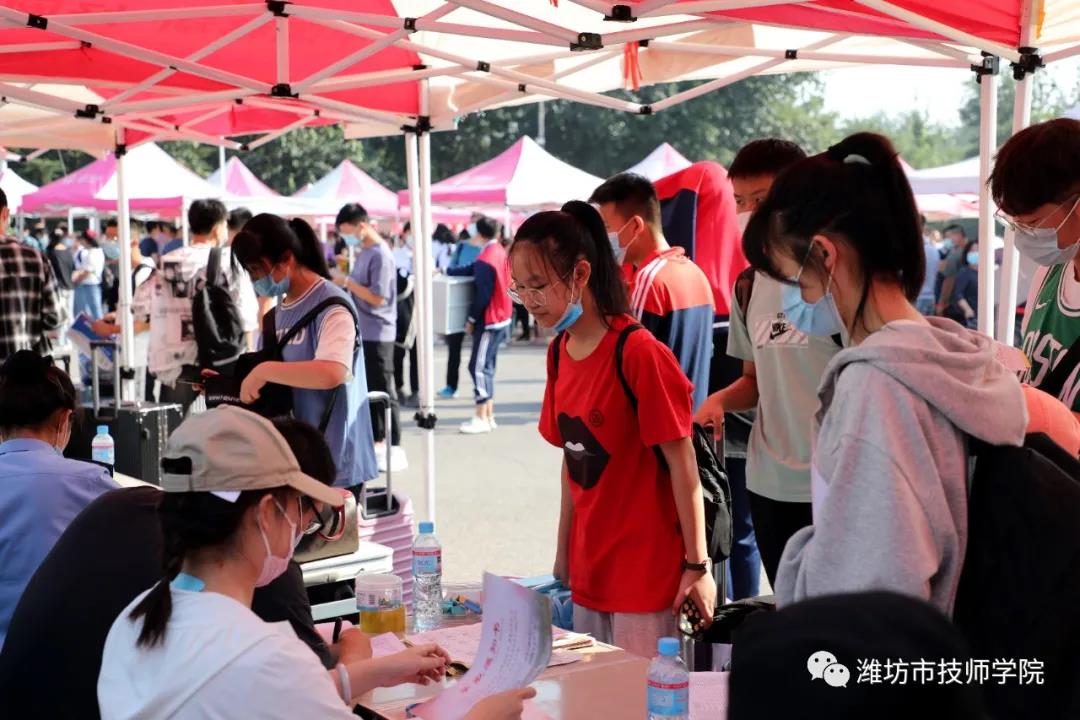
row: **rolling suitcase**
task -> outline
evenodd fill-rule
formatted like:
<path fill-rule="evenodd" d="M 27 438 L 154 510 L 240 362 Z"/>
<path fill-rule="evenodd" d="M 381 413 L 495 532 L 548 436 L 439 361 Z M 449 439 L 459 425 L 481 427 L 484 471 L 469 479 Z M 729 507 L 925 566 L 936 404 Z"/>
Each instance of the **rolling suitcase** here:
<path fill-rule="evenodd" d="M 116 472 L 156 485 L 160 485 L 160 462 L 170 434 L 182 421 L 182 408 L 179 404 L 142 402 L 120 403 L 116 388 L 120 387 L 120 369 L 118 363 L 114 363 L 112 383 L 113 402 L 102 404 L 101 385 L 98 361 L 98 351 L 110 346 L 117 357 L 117 343 L 109 341 L 94 341 L 91 348 L 91 374 L 92 400 L 74 414 L 71 439 L 65 451 L 65 456 L 75 459 L 91 461 L 91 443 L 98 425 L 107 425 L 115 443 Z"/>
<path fill-rule="evenodd" d="M 390 547 L 393 551 L 393 573 L 401 578 L 403 583 L 403 599 L 408 606 L 411 602 L 412 590 L 412 562 L 411 550 L 414 537 L 414 511 L 411 501 L 406 497 L 392 492 L 391 443 L 386 441 L 387 467 L 385 486 L 375 486 L 371 481 L 364 483 L 360 494 L 358 515 L 359 537 L 361 541 L 369 541 Z M 382 392 L 370 392 L 368 398 L 371 403 L 386 403 L 386 417 L 384 427 L 391 428 L 391 411 L 389 395 Z"/>

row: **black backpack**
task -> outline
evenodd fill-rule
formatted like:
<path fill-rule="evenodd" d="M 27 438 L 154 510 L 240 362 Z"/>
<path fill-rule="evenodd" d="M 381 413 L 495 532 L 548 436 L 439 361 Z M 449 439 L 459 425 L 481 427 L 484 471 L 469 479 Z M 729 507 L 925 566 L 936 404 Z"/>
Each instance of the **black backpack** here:
<path fill-rule="evenodd" d="M 954 610 L 954 620 L 968 640 L 972 657 L 989 660 L 992 667 L 1011 662 L 1011 675 L 1003 685 L 992 677 L 981 685 L 993 718 L 1080 718 L 1080 476 L 1080 462 L 1043 434 L 1028 435 L 1023 447 L 989 446 L 969 439 L 969 451 L 974 455 L 968 503 L 968 542 Z M 1029 681 L 1038 669 L 1044 684 L 1020 681 L 1021 661 L 1042 663 L 1027 668 Z"/>
<path fill-rule="evenodd" d="M 221 249 L 215 247 L 210 252 L 205 281 L 193 296 L 192 321 L 198 349 L 198 365 L 202 368 L 219 368 L 235 361 L 246 348 L 242 319 L 238 306 L 224 285 L 221 270 Z"/>
<path fill-rule="evenodd" d="M 711 432 L 694 423 L 692 437 L 703 495 L 708 555 L 715 564 L 725 560 L 730 556 L 733 539 L 733 527 L 731 515 L 731 493 L 728 478 L 722 463 L 716 452 Z M 641 324 L 632 323 L 621 331 L 616 342 L 615 353 L 615 364 L 618 379 L 633 410 L 637 411 L 638 401 L 623 371 L 623 355 L 627 340 L 634 332 L 645 329 Z M 565 332 L 558 334 L 552 344 L 553 388 L 558 376 L 559 363 Z M 659 447 L 653 447 L 661 467 L 667 468 L 667 463 Z"/>

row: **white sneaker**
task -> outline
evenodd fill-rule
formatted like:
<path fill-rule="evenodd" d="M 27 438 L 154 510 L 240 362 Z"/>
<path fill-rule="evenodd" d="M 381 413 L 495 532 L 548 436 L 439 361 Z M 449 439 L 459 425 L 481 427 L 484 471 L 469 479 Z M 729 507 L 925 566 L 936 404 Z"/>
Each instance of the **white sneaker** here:
<path fill-rule="evenodd" d="M 395 473 L 401 472 L 407 469 L 409 465 L 406 454 L 403 448 L 399 446 L 393 446 L 391 449 L 390 464 L 391 471 Z"/>
<path fill-rule="evenodd" d="M 485 420 L 476 416 L 475 415 L 461 425 L 459 429 L 460 433 L 467 434 L 480 434 L 492 432 L 492 426 Z"/>
<path fill-rule="evenodd" d="M 493 432 L 495 430 L 499 427 L 493 417 L 489 422 L 490 427 Z"/>

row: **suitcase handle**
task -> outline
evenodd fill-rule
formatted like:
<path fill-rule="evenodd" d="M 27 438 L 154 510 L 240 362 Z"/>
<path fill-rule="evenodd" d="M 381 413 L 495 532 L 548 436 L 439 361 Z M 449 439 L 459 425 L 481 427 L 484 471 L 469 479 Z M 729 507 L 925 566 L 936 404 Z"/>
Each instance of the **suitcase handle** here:
<path fill-rule="evenodd" d="M 392 449 L 391 437 L 392 417 L 392 407 L 389 393 L 378 391 L 370 391 L 367 396 L 370 405 L 385 404 L 384 426 L 385 430 L 385 444 L 387 455 L 387 461 L 386 482 L 384 487 L 371 487 L 371 481 L 364 482 L 361 488 L 360 510 L 365 518 L 377 518 L 394 514 L 395 510 L 393 501 L 391 471 Z"/>
<path fill-rule="evenodd" d="M 91 370 L 92 400 L 95 418 L 100 418 L 102 407 L 100 389 L 100 370 L 98 362 L 98 350 L 113 349 L 113 398 L 111 418 L 115 421 L 118 417 L 121 403 L 120 396 L 121 373 L 119 359 L 119 344 L 112 340 L 95 340 L 90 342 L 91 356 Z"/>

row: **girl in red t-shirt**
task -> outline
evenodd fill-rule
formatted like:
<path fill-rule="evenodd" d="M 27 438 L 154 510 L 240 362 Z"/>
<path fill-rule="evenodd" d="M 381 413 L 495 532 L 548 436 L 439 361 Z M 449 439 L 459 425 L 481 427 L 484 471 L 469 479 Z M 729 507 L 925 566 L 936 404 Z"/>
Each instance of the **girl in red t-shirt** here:
<path fill-rule="evenodd" d="M 518 231 L 510 251 L 511 273 L 510 294 L 542 325 L 561 333 L 549 352 L 547 382 L 539 429 L 546 441 L 563 449 L 562 494 L 555 575 L 572 589 L 575 629 L 643 656 L 655 655 L 657 638 L 676 634 L 675 614 L 689 596 L 705 618 L 712 618 L 717 588 L 708 572 L 702 497 L 692 442 L 692 388 L 671 351 L 646 331 L 626 334 L 621 368 L 628 387 L 622 386 L 616 365 L 616 348 L 621 334 L 630 324 L 628 299 L 599 213 L 585 202 L 569 202 L 559 212 L 541 212 L 528 219 Z"/>

